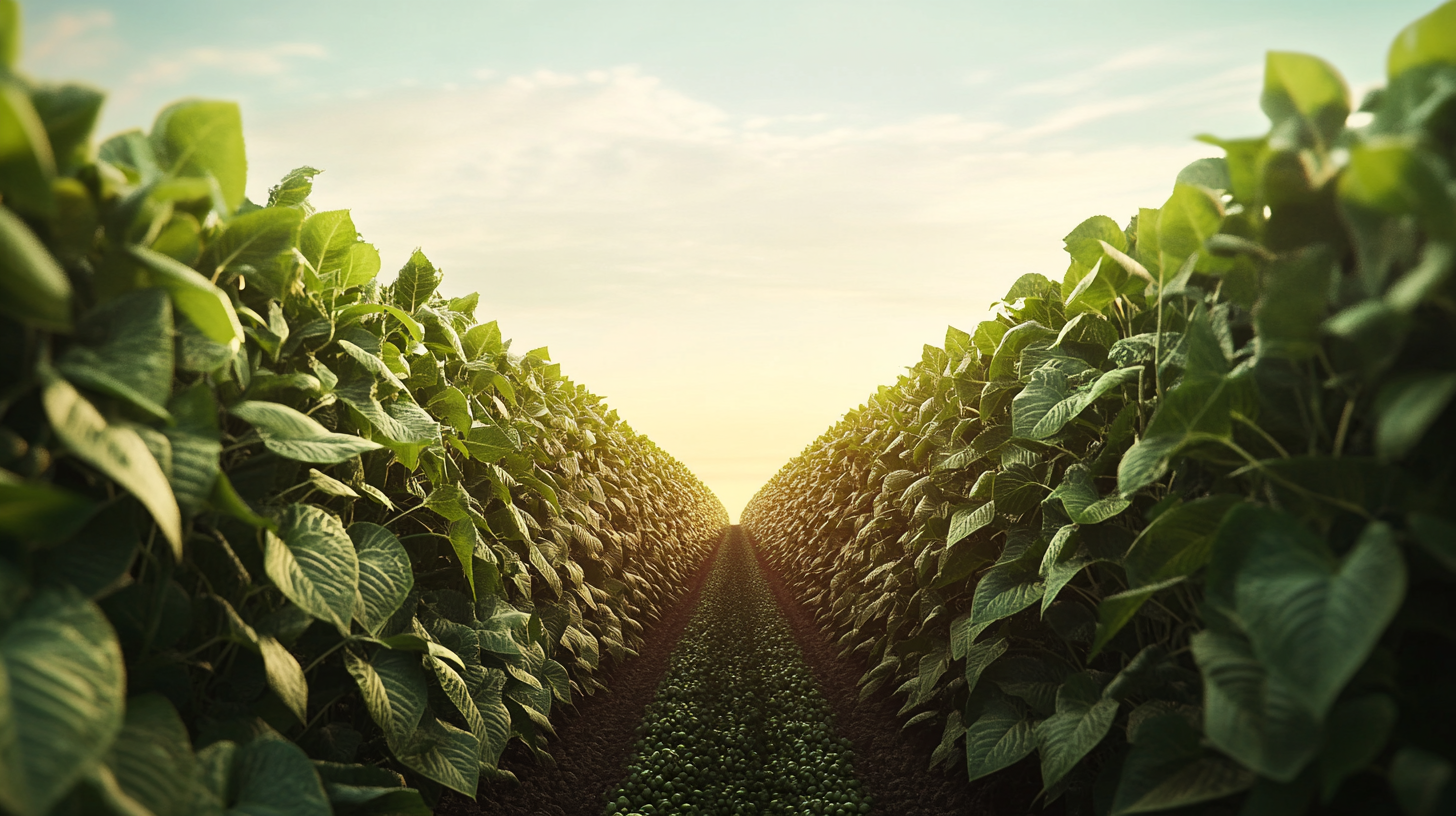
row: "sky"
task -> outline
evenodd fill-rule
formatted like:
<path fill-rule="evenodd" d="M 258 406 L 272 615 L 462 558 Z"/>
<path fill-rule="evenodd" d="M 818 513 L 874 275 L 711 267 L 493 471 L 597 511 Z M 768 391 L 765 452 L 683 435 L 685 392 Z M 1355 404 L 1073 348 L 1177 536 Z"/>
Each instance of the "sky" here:
<path fill-rule="evenodd" d="M 1266 132 L 1258 98 L 1266 51 L 1301 51 L 1325 57 L 1345 75 L 1356 100 L 1381 81 L 1387 46 L 1403 26 L 1435 7 L 1433 0 L 1202 0 L 996 0 L 421 0 L 410 4 L 369 0 L 147 0 L 26 2 L 24 69 L 40 79 L 84 81 L 109 91 L 100 135 L 149 125 L 162 106 L 185 96 L 241 102 L 254 201 L 294 166 L 321 167 L 312 200 L 321 209 L 346 209 L 391 271 L 418 246 L 445 274 L 445 294 L 481 293 L 479 320 L 497 320 L 519 350 L 548 345 L 555 361 L 708 483 L 734 518 L 761 484 L 834 422 L 920 358 L 922 343 L 941 344 L 947 324 L 971 330 L 1016 277 L 1034 271 L 1059 280 L 1067 265 L 1061 238 L 1086 217 L 1104 213 L 1123 223 L 1140 206 L 1160 206 L 1181 166 L 1219 151 L 1193 139 L 1201 132 L 1236 138 Z"/>

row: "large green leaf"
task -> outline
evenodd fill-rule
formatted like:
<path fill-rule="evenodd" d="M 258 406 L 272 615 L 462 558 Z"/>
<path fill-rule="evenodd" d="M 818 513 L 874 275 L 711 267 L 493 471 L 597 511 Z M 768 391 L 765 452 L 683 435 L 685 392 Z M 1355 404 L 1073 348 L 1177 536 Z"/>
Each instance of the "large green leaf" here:
<path fill-rule="evenodd" d="M 45 481 L 27 481 L 8 471 L 0 470 L 0 533 L 26 541 L 54 542 L 66 539 L 87 519 L 95 507 L 92 502 Z"/>
<path fill-rule="evenodd" d="M 209 177 L 216 180 L 225 208 L 224 217 L 235 212 L 244 199 L 247 169 L 240 110 L 236 103 L 200 100 L 188 100 L 173 104 L 162 111 L 155 120 L 150 136 L 151 146 L 159 161 L 171 175 Z"/>
<path fill-rule="evenodd" d="M 1089 659 L 1096 656 L 1136 614 L 1147 600 L 1157 593 L 1180 583 L 1185 579 L 1181 576 L 1155 583 L 1146 585 L 1104 597 L 1098 604 L 1098 621 L 1096 633 L 1089 654 Z"/>
<path fill-rule="evenodd" d="M 1159 478 L 1166 472 L 1172 458 L 1184 448 L 1197 442 L 1230 438 L 1232 430 L 1228 379 L 1187 380 L 1166 394 L 1143 438 L 1123 455 L 1118 468 L 1119 493 L 1129 498 L 1138 490 Z"/>
<path fill-rule="evenodd" d="M 1065 387 L 1065 378 L 1058 380 L 1055 372 L 1044 370 L 1035 371 L 1032 381 L 1012 401 L 1013 430 L 1016 436 L 1029 439 L 1044 439 L 1058 432 L 1097 400 L 1124 385 L 1136 384 L 1142 367 L 1127 367 L 1104 373 L 1093 382 L 1073 390 Z"/>
<path fill-rule="evenodd" d="M 1382 387 L 1376 403 L 1377 422 L 1375 443 L 1378 454 L 1385 460 L 1397 460 L 1404 457 L 1419 444 L 1429 430 L 1446 410 L 1456 392 L 1456 372 L 1428 372 L 1404 376 L 1392 381 Z"/>
<path fill-rule="evenodd" d="M 1175 185 L 1174 192 L 1161 209 L 1158 222 L 1158 246 L 1161 274 L 1160 280 L 1166 282 L 1182 267 L 1187 258 L 1195 253 L 1205 256 L 1204 241 L 1219 231 L 1223 218 L 1223 208 L 1218 199 L 1205 188 L 1180 183 Z"/>
<path fill-rule="evenodd" d="M 964 539 L 989 525 L 995 519 L 995 501 L 990 501 L 977 505 L 967 506 L 959 508 L 953 513 L 946 539 L 946 547 L 952 547 Z"/>
<path fill-rule="evenodd" d="M 1191 574 L 1208 563 L 1217 530 L 1228 510 L 1241 501 L 1240 497 L 1228 494 L 1217 494 L 1178 505 L 1165 511 L 1141 531 L 1124 557 L 1124 565 L 1130 586 L 1136 588 Z"/>
<path fill-rule="evenodd" d="M 172 464 L 169 479 L 180 507 L 186 514 L 199 511 L 213 494 L 220 471 L 219 459 L 222 448 L 219 437 L 218 406 L 213 392 L 206 382 L 199 382 L 173 396 L 168 408 L 176 423 L 162 429 L 171 444 Z"/>
<path fill-rule="evenodd" d="M 78 343 L 71 346 L 58 362 L 57 367 L 73 383 L 124 399 L 155 417 L 166 420 L 171 418 L 165 406 L 171 394 L 174 360 L 173 324 L 170 300 L 162 290 L 148 289 L 127 294 L 103 304 L 84 317 L 78 329 Z"/>
<path fill-rule="evenodd" d="M 256 645 L 264 663 L 266 674 L 270 688 L 301 723 L 308 723 L 307 709 L 308 689 L 304 673 L 296 657 L 273 636 L 262 635 L 257 638 Z"/>
<path fill-rule="evenodd" d="M 1326 250 L 1317 248 L 1284 255 L 1269 265 L 1264 277 L 1264 286 L 1254 309 L 1254 324 L 1257 340 L 1256 351 L 1260 357 L 1279 357 L 1298 360 L 1307 359 L 1320 352 L 1323 322 L 1328 312 L 1328 291 L 1332 275 L 1338 271 L 1338 261 Z"/>
<path fill-rule="evenodd" d="M 380 449 L 381 445 L 354 435 L 331 432 L 308 416 L 281 404 L 261 401 L 244 401 L 231 406 L 230 412 L 253 425 L 268 448 L 278 455 L 301 461 L 324 464 L 334 464 L 347 461 L 367 451 Z"/>
<path fill-rule="evenodd" d="M 1411 69 L 1429 65 L 1456 65 L 1456 6 L 1447 1 L 1428 14 L 1420 18 L 1403 29 L 1392 44 L 1387 59 L 1387 73 L 1392 80 Z"/>
<path fill-rule="evenodd" d="M 1021 711 L 1016 704 L 998 696 L 991 699 L 985 706 L 979 717 L 966 730 L 966 751 L 968 779 L 973 781 L 1010 766 L 1028 755 L 1036 748 L 1035 721 Z"/>
<path fill-rule="evenodd" d="M 240 269 L 245 266 L 254 268 L 249 276 L 266 273 L 273 265 L 278 256 L 288 252 L 297 244 L 303 211 L 290 207 L 270 207 L 239 215 L 224 224 L 221 233 L 212 238 L 199 264 L 210 279 L 227 270 L 247 271 Z"/>
<path fill-rule="evenodd" d="M 423 776 L 462 794 L 473 797 L 476 792 L 481 762 L 479 741 L 475 735 L 432 717 L 426 717 L 417 730 L 404 742 L 391 745 L 391 749 L 401 763 Z"/>
<path fill-rule="evenodd" d="M 109 424 L 96 408 L 63 379 L 50 374 L 46 382 L 43 399 L 52 430 L 69 451 L 113 480 L 133 495 L 149 510 L 163 535 L 170 544 L 178 561 L 182 561 L 181 521 L 180 512 L 166 475 L 138 433 L 130 427 Z"/>
<path fill-rule="evenodd" d="M 92 765 L 105 754 L 124 724 L 125 671 L 121 650 L 111 627 L 99 609 L 73 589 L 41 589 L 23 605 L 0 634 L 0 806 L 21 816 L 39 816 L 46 813 Z"/>
<path fill-rule="evenodd" d="M 1138 728 L 1136 741 L 1122 768 L 1111 810 L 1113 816 L 1137 813 L 1158 812 L 1222 798 L 1249 789 L 1256 779 L 1254 774 L 1228 759 L 1202 747 L 1199 733 L 1180 714 L 1164 714 L 1149 718 Z"/>
<path fill-rule="evenodd" d="M 8 209 L 0 208 L 0 268 L 6 271 L 0 278 L 0 312 L 31 326 L 50 331 L 69 332 L 72 326 L 72 288 L 69 280 L 55 259 L 25 223 Z"/>
<path fill-rule="evenodd" d="M 359 568 L 359 602 L 354 611 L 354 618 L 372 635 L 377 635 L 406 599 L 414 585 L 414 575 L 408 554 L 395 535 L 379 525 L 365 522 L 357 522 L 349 526 L 348 533 L 357 549 Z"/>
<path fill-rule="evenodd" d="M 160 286 L 168 292 L 176 309 L 209 339 L 216 343 L 237 349 L 245 337 L 231 301 L 225 293 L 196 271 L 167 256 L 144 247 L 132 246 L 127 250 L 148 272 L 154 285 Z"/>
<path fill-rule="evenodd" d="M 1330 64 L 1316 57 L 1298 53 L 1270 51 L 1267 55 L 1261 107 L 1274 125 L 1274 133 L 1285 139 L 1304 137 L 1294 144 L 1302 147 L 1307 139 L 1322 148 L 1328 148 L 1343 130 L 1351 110 L 1349 90 L 1343 79 Z"/>
<path fill-rule="evenodd" d="M 56 169 L 54 155 L 42 121 L 35 110 L 23 85 L 6 71 L 0 78 L 0 195 L 8 208 L 30 215 L 49 216 L 54 214 L 55 206 L 52 184 Z"/>
<path fill-rule="evenodd" d="M 1204 726 L 1208 739 L 1222 751 L 1262 775 L 1281 782 L 1292 781 L 1315 756 L 1320 746 L 1320 723 L 1306 698 L 1307 692 L 1281 676 L 1267 671 L 1244 636 L 1205 630 L 1193 635 L 1192 650 L 1204 678 Z"/>
<path fill-rule="evenodd" d="M 1100 685 L 1085 671 L 1069 677 L 1057 693 L 1055 714 L 1036 725 L 1035 732 L 1041 763 L 1043 790 L 1050 790 L 1107 735 L 1120 706 L 1116 700 L 1102 697 Z"/>
<path fill-rule="evenodd" d="M 415 250 L 411 257 L 400 271 L 390 290 L 393 304 L 410 313 L 426 303 L 439 285 L 440 275 L 420 250 Z"/>
<path fill-rule="evenodd" d="M 351 247 L 359 241 L 357 232 L 347 209 L 314 213 L 303 222 L 299 240 L 299 250 L 319 275 L 340 271 L 349 261 Z"/>
<path fill-rule="evenodd" d="M 315 618 L 331 622 L 344 634 L 348 634 L 359 585 L 359 561 L 353 543 L 337 517 L 319 508 L 293 503 L 285 508 L 278 518 L 279 534 L 266 533 L 265 566 L 268 575 L 284 595 Z"/>
<path fill-rule="evenodd" d="M 371 716 L 392 744 L 402 744 L 415 732 L 425 711 L 428 695 L 425 675 L 420 663 L 420 657 L 412 653 L 380 649 L 368 662 L 351 653 L 346 655 L 346 666 L 358 685 L 365 705 Z"/>
<path fill-rule="evenodd" d="M 104 759 L 120 788 L 136 802 L 156 816 L 186 816 L 193 813 L 197 800 L 203 793 L 198 780 L 198 769 L 186 726 L 171 703 L 159 694 L 147 694 L 130 698 L 126 704 L 125 724 Z"/>
<path fill-rule="evenodd" d="M 1116 495 L 1104 498 L 1099 496 L 1090 471 L 1084 465 L 1071 465 L 1065 473 L 1062 481 L 1048 497 L 1047 501 L 1060 500 L 1069 518 L 1077 524 L 1097 524 L 1119 515 L 1130 506 L 1130 501 Z"/>
<path fill-rule="evenodd" d="M 1367 525 L 1353 550 L 1341 561 L 1331 556 L 1320 540 L 1291 517 L 1274 510 L 1242 505 L 1228 521 L 1228 534 L 1248 536 L 1247 549 L 1235 579 L 1235 604 L 1257 657 L 1270 671 L 1301 691 L 1302 699 L 1316 718 L 1322 718 L 1349 679 L 1354 675 L 1399 609 L 1405 593 L 1406 575 L 1403 558 L 1389 526 L 1377 521 Z"/>
<path fill-rule="evenodd" d="M 275 735 L 262 735 L 237 748 L 232 758 L 230 788 L 232 794 L 228 816 L 332 816 L 333 812 L 319 776 L 305 752 L 293 743 Z"/>

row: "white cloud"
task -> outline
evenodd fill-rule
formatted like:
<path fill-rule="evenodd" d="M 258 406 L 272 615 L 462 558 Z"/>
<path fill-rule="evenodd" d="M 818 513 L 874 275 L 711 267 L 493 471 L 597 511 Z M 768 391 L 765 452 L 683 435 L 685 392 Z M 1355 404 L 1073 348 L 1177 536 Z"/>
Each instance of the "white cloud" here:
<path fill-rule="evenodd" d="M 200 70 L 216 70 L 239 76 L 274 77 L 282 75 L 294 67 L 294 61 L 301 58 L 315 60 L 327 58 L 327 51 L 322 46 L 310 43 L 280 43 L 267 47 L 253 48 L 194 47 L 173 55 L 155 57 L 144 66 L 128 76 L 126 86 L 128 90 L 135 90 L 143 86 L 181 83 Z"/>
<path fill-rule="evenodd" d="M 998 123 L 945 114 L 867 127 L 811 117 L 742 118 L 676 90 L 635 68 L 573 74 L 543 72 L 488 80 L 450 92 L 415 90 L 248 121 L 253 198 L 294 165 L 323 166 L 314 200 L 322 207 L 350 207 L 363 234 L 379 246 L 390 269 L 418 245 L 445 271 L 449 292 L 481 291 L 481 318 L 495 318 L 525 348 L 548 344 L 567 372 L 608 398 L 623 416 L 701 474 L 735 511 L 761 483 L 840 415 L 918 358 L 922 342 L 940 342 L 947 322 L 970 328 L 1016 276 L 1032 270 L 1058 278 L 1066 267 L 1060 238 L 1084 218 L 1102 212 L 1124 221 L 1138 206 L 1160 205 L 1181 165 L 1212 150 L 1196 144 L 1056 153 Z"/>
<path fill-rule="evenodd" d="M 22 56 L 23 64 L 38 76 L 66 75 L 76 71 L 86 71 L 104 66 L 123 49 L 113 30 L 116 18 L 107 10 L 94 10 L 77 13 L 58 13 L 26 29 L 27 41 Z"/>

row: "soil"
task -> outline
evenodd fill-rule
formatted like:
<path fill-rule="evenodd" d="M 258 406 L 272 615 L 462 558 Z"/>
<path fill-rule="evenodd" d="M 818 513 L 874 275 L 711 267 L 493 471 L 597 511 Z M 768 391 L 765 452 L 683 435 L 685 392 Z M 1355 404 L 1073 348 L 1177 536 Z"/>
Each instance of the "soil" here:
<path fill-rule="evenodd" d="M 752 548 L 823 694 L 835 709 L 837 732 L 852 741 L 855 753 L 855 772 L 865 790 L 873 796 L 876 816 L 948 816 L 966 814 L 1005 816 L 1037 812 L 1030 806 L 1040 787 L 1038 771 L 1026 761 L 983 780 L 968 783 L 963 770 L 942 765 L 934 770 L 929 769 L 930 757 L 938 745 L 943 725 L 935 722 L 902 730 L 903 718 L 898 716 L 899 700 L 884 690 L 861 702 L 857 680 L 870 668 L 856 655 L 840 659 L 840 649 L 822 631 L 812 612 L 796 599 L 776 570 L 755 548 Z"/>
<path fill-rule="evenodd" d="M 811 611 L 796 599 L 773 567 L 752 549 L 819 685 L 835 711 L 837 732 L 853 741 L 856 775 L 875 803 L 872 813 L 881 816 L 1009 816 L 1037 811 L 1030 806 L 1040 786 L 1036 768 L 1026 761 L 982 781 L 967 783 L 960 768 L 929 769 L 929 759 L 940 739 L 940 725 L 929 724 L 902 731 L 897 701 L 886 690 L 860 702 L 857 680 L 868 668 L 859 657 L 839 658 L 839 650 L 820 629 Z M 637 728 L 667 667 L 667 663 L 697 605 L 716 551 L 705 559 L 684 596 L 647 630 L 639 656 L 606 671 L 601 679 L 609 687 L 554 716 L 558 737 L 549 745 L 555 768 L 536 762 L 524 748 L 513 744 L 501 764 L 520 780 L 482 782 L 477 802 L 446 792 L 435 812 L 441 816 L 600 816 L 604 794 L 624 777 Z"/>
<path fill-rule="evenodd" d="M 515 741 L 502 758 L 501 767 L 514 773 L 519 781 L 491 780 L 481 783 L 476 802 L 447 791 L 434 812 L 440 816 L 600 816 L 604 805 L 603 795 L 624 777 L 636 731 L 666 669 L 669 658 L 697 605 L 707 574 L 716 555 L 716 548 L 703 561 L 685 594 L 660 618 L 645 628 L 644 643 L 637 656 L 610 668 L 598 676 L 608 689 L 577 700 L 576 705 L 552 714 L 558 737 L 548 746 L 556 767 L 539 764 L 524 747 Z"/>

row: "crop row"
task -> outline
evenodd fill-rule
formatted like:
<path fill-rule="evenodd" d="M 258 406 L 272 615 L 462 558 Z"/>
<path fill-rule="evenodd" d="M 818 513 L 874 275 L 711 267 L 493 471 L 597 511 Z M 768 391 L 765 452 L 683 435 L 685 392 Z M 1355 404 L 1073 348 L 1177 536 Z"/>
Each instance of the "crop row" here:
<path fill-rule="evenodd" d="M 714 562 L 699 602 L 642 723 L 626 779 L 609 795 L 605 813 L 631 816 L 765 814 L 860 814 L 871 808 L 855 777 L 849 741 L 835 736 L 832 711 L 817 686 L 742 531 L 733 527 Z"/>
<path fill-rule="evenodd" d="M 1366 97 L 1355 120 L 1346 83 L 1326 62 L 1303 54 L 1269 53 L 1261 103 L 1272 124 L 1266 137 L 1209 141 L 1227 153 L 1186 167 L 1162 208 L 1140 210 L 1126 226 L 1096 215 L 1065 237 L 1070 263 L 1060 282 L 1026 274 L 972 333 L 953 329 L 894 385 L 882 389 L 787 464 L 751 502 L 742 521 L 845 649 L 869 660 L 863 691 L 894 690 L 910 723 L 929 723 L 944 735 L 934 762 L 954 760 L 975 780 L 1036 756 L 1044 803 L 1064 799 L 1070 812 L 1130 814 L 1188 806 L 1205 813 L 1444 813 L 1456 806 L 1456 705 L 1448 685 L 1456 664 L 1456 412 L 1456 182 L 1456 4 L 1448 3 L 1405 29 L 1388 53 L 1389 83 Z"/>
<path fill-rule="evenodd" d="M 390 285 L 379 284 L 380 254 L 359 236 L 347 210 L 319 212 L 308 202 L 316 169 L 300 168 L 281 180 L 261 206 L 244 197 L 247 167 L 239 109 L 228 102 L 185 101 L 163 110 L 148 133 L 128 131 L 95 146 L 90 136 L 104 97 L 88 87 L 39 83 L 16 73 L 19 8 L 0 0 L 0 490 L 0 811 L 26 816 L 58 812 L 150 816 L 239 812 L 298 815 L 424 813 L 446 787 L 473 797 L 480 775 L 496 776 L 508 742 L 542 753 L 555 707 L 600 689 L 599 668 L 632 655 L 644 625 L 678 595 L 727 522 L 721 503 L 694 476 L 551 363 L 546 348 L 514 353 L 495 323 L 476 323 L 479 296 L 444 297 L 440 272 L 417 250 Z"/>

